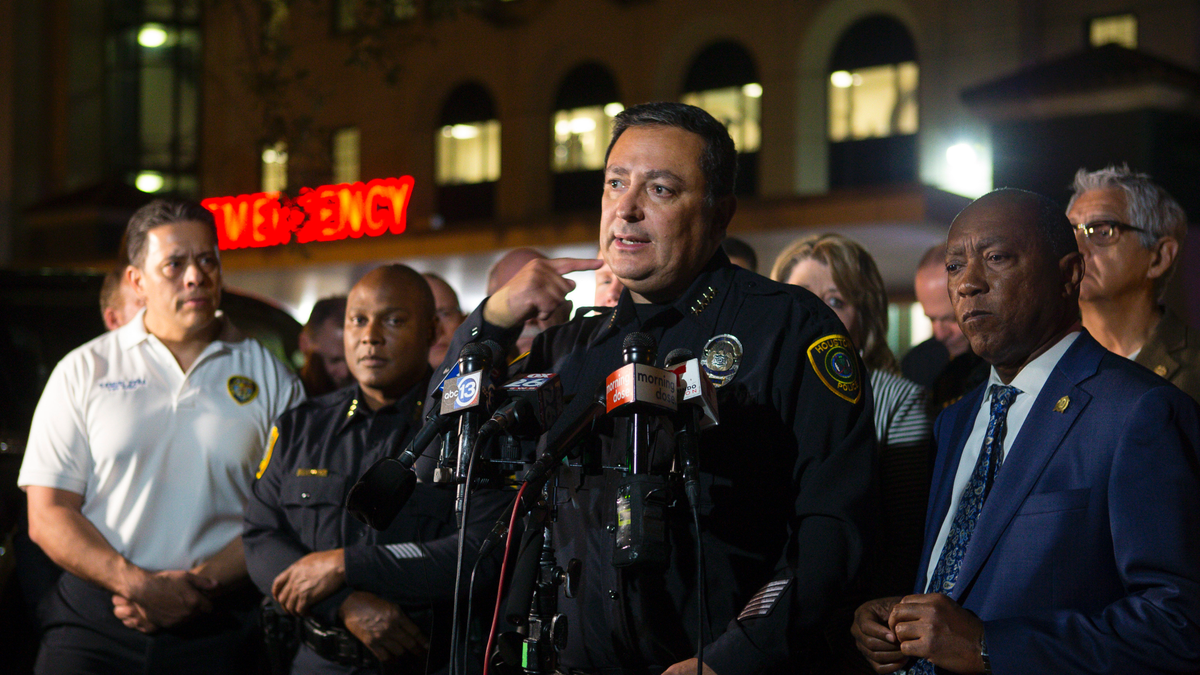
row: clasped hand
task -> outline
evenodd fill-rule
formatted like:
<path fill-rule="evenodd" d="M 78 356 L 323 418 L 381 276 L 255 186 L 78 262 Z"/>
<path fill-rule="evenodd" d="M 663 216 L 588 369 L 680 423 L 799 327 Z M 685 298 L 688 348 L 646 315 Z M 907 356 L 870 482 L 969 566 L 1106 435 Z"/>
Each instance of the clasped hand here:
<path fill-rule="evenodd" d="M 128 597 L 121 595 L 113 595 L 114 614 L 125 626 L 146 633 L 173 626 L 204 612 L 211 611 L 212 607 L 208 594 L 216 590 L 218 583 L 213 579 L 182 570 L 169 570 L 155 573 L 141 572 L 138 578 L 129 585 Z"/>
<path fill-rule="evenodd" d="M 979 647 L 985 630 L 980 619 L 944 594 L 934 593 L 873 600 L 863 604 L 856 611 L 851 630 L 859 650 L 877 673 L 892 673 L 905 667 L 913 658 L 923 658 L 942 668 L 961 674 L 982 673 L 984 669 Z"/>
<path fill-rule="evenodd" d="M 309 553 L 292 564 L 275 578 L 272 585 L 272 595 L 287 612 L 297 615 L 306 615 L 312 606 L 328 597 L 342 587 L 345 582 L 345 562 L 343 548 Z"/>

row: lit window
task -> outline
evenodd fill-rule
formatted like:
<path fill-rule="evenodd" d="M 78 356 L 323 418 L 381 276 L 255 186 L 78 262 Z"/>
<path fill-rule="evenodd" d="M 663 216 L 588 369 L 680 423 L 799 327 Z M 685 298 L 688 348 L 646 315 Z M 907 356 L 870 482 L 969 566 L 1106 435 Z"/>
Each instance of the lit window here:
<path fill-rule="evenodd" d="M 761 146 L 760 107 L 763 90 L 753 58 L 747 50 L 737 42 L 723 41 L 708 45 L 695 56 L 685 78 L 681 101 L 702 108 L 726 126 L 739 153 L 756 153 Z M 744 174 L 749 167 L 745 161 L 739 161 L 739 172 Z M 739 183 L 748 178 L 749 174 L 739 176 Z M 747 185 L 748 192 L 753 193 L 752 186 Z"/>
<path fill-rule="evenodd" d="M 702 108 L 726 126 L 739 152 L 757 152 L 761 142 L 760 117 L 760 102 L 763 88 L 758 83 L 750 83 L 745 85 L 687 93 L 682 96 L 682 102 Z"/>
<path fill-rule="evenodd" d="M 834 142 L 914 134 L 918 131 L 918 65 L 914 62 L 867 67 L 851 71 L 843 70 L 832 72 L 829 83 L 829 139 Z"/>
<path fill-rule="evenodd" d="M 1093 18 L 1089 23 L 1089 42 L 1094 48 L 1108 44 L 1116 44 L 1131 49 L 1137 49 L 1137 17 L 1132 14 L 1122 14 Z"/>
<path fill-rule="evenodd" d="M 608 141 L 611 135 L 613 117 L 624 109 L 620 102 L 557 111 L 554 118 L 554 143 L 552 163 L 553 170 L 559 172 L 603 169 Z"/>
<path fill-rule="evenodd" d="M 359 155 L 360 141 L 360 133 L 357 127 L 349 127 L 335 131 L 332 140 L 332 166 L 333 182 L 337 184 L 352 183 L 360 180 L 360 159 Z"/>
<path fill-rule="evenodd" d="M 281 192 L 287 188 L 287 147 L 286 142 L 281 141 L 265 146 L 262 152 L 262 192 Z"/>
<path fill-rule="evenodd" d="M 441 128 L 437 136 L 437 184 L 442 185 L 482 183 L 498 180 L 500 173 L 500 122 L 494 119 L 486 121 L 446 125 Z"/>

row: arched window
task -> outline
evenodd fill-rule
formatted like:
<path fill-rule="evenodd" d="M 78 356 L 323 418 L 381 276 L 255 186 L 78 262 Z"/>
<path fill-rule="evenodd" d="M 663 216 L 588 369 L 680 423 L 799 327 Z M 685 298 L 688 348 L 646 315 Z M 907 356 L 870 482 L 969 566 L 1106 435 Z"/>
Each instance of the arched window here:
<path fill-rule="evenodd" d="M 760 119 L 760 101 L 763 91 L 753 59 L 739 43 L 723 40 L 707 46 L 695 57 L 688 72 L 681 98 L 683 102 L 702 108 L 726 125 L 739 153 L 738 181 L 734 191 L 740 194 L 754 194 L 757 183 L 757 155 L 761 142 Z"/>
<path fill-rule="evenodd" d="M 448 221 L 491 217 L 494 209 L 494 186 L 500 175 L 500 125 L 491 94 L 480 84 L 472 82 L 460 85 L 451 92 L 443 106 L 436 135 L 436 180 L 438 187 L 439 214 Z"/>
<path fill-rule="evenodd" d="M 554 174 L 553 199 L 555 211 L 594 210 L 599 208 L 606 148 L 611 136 L 612 120 L 624 107 L 620 104 L 615 80 L 607 68 L 597 63 L 584 63 L 572 69 L 562 80 L 556 97 L 552 131 L 553 137 L 551 165 Z"/>
<path fill-rule="evenodd" d="M 847 30 L 836 45 L 831 61 L 828 87 L 830 158 L 830 186 L 841 187 L 915 181 L 916 177 L 916 134 L 918 130 L 918 85 L 919 71 L 913 39 L 904 26 L 894 19 L 883 15 L 873 15 L 860 20 Z"/>

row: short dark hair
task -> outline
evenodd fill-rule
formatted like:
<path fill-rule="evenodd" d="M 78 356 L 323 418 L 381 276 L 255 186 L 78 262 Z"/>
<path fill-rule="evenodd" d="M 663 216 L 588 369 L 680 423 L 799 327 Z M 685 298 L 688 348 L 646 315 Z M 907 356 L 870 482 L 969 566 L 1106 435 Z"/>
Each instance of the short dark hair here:
<path fill-rule="evenodd" d="M 198 222 L 211 229 L 214 242 L 218 241 L 215 219 L 212 212 L 195 202 L 175 199 L 156 199 L 137 210 L 129 220 L 122 239 L 124 256 L 128 263 L 140 268 L 144 262 L 148 232 L 156 227 L 190 221 Z"/>
<path fill-rule="evenodd" d="M 704 144 L 700 160 L 700 167 L 705 179 L 705 205 L 712 209 L 720 199 L 733 195 L 737 169 L 737 155 L 735 146 L 725 126 L 701 108 L 677 102 L 652 102 L 633 106 L 624 110 L 615 117 L 611 140 L 605 155 L 606 162 L 618 138 L 630 127 L 643 126 L 659 126 L 679 128 L 700 136 Z"/>
<path fill-rule="evenodd" d="M 345 321 L 347 298 L 344 294 L 320 299 L 312 307 L 305 329 L 310 331 L 316 329 L 331 319 L 340 325 Z"/>

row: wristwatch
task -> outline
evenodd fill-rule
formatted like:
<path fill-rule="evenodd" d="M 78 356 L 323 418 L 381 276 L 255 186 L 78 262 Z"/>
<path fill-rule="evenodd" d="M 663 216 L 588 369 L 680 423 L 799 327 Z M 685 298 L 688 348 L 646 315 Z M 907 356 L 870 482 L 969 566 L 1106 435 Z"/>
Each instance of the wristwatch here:
<path fill-rule="evenodd" d="M 987 675 L 992 675 L 992 669 L 985 635 L 981 635 L 979 643 L 980 649 L 980 654 L 983 665 L 983 672 Z"/>

